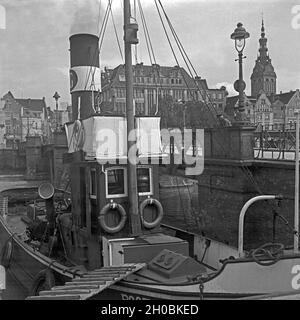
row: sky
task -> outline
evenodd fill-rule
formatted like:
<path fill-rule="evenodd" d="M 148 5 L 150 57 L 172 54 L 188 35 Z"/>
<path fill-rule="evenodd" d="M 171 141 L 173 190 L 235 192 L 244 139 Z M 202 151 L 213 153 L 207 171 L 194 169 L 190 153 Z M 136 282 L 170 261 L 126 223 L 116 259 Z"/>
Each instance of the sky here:
<path fill-rule="evenodd" d="M 263 13 L 270 57 L 277 74 L 277 91 L 288 91 L 300 88 L 300 0 L 161 0 L 170 19 L 183 45 L 199 76 L 206 79 L 209 87 L 213 88 L 225 85 L 230 94 L 234 93 L 232 85 L 238 76 L 237 54 L 230 36 L 238 22 L 242 22 L 249 33 L 244 53 L 247 58 L 243 61 L 244 77 L 247 86 L 246 93 L 250 95 L 250 77 L 258 51 L 262 14 Z M 53 93 L 57 90 L 61 97 L 60 101 L 70 101 L 69 86 L 69 35 L 79 32 L 88 32 L 97 34 L 102 23 L 108 0 L 0 0 L 0 95 L 3 96 L 9 90 L 18 98 L 46 98 L 47 105 L 54 107 Z M 175 66 L 176 62 L 169 46 L 157 13 L 154 0 L 140 0 L 147 23 L 157 63 L 161 65 Z M 112 68 L 123 63 L 118 47 L 111 17 L 107 26 L 100 54 L 101 70 L 106 66 Z M 123 40 L 122 0 L 113 0 L 112 9 L 119 40 Z M 150 64 L 139 14 L 136 16 L 139 24 L 139 37 L 140 43 L 137 49 L 138 62 Z M 180 65 L 184 67 L 181 59 L 179 59 Z"/>

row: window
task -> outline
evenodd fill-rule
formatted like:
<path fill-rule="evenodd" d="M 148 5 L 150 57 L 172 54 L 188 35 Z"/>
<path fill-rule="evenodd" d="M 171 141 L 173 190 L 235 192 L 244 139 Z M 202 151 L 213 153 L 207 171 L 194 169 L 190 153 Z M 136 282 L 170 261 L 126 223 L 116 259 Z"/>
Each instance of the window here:
<path fill-rule="evenodd" d="M 125 75 L 119 75 L 119 81 L 124 82 L 125 82 Z"/>
<path fill-rule="evenodd" d="M 141 167 L 137 168 L 137 186 L 139 195 L 151 195 L 153 194 L 152 181 L 152 172 L 151 168 L 147 167 Z"/>
<path fill-rule="evenodd" d="M 123 197 L 127 196 L 127 177 L 126 170 L 125 168 L 115 167 L 116 168 L 111 168 L 106 170 L 106 197 L 109 198 L 114 198 Z"/>
<path fill-rule="evenodd" d="M 96 199 L 97 195 L 97 187 L 96 172 L 96 168 L 91 168 L 90 175 L 90 198 L 95 199 Z"/>
<path fill-rule="evenodd" d="M 145 110 L 144 103 L 136 102 L 135 105 L 136 109 L 135 112 L 136 110 L 136 115 L 145 115 Z"/>
<path fill-rule="evenodd" d="M 125 103 L 121 102 L 116 102 L 116 110 L 117 114 L 124 114 L 125 110 Z"/>

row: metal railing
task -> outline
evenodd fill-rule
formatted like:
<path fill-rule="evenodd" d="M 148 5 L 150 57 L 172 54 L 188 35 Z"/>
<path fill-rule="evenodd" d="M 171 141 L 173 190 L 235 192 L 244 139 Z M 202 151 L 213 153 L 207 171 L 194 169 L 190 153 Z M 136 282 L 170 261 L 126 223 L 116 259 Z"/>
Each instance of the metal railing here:
<path fill-rule="evenodd" d="M 288 160 L 295 160 L 296 138 L 296 128 L 294 123 L 292 123 L 287 125 L 279 124 L 268 125 L 263 127 L 258 127 L 255 133 L 254 138 L 254 154 L 256 159 Z"/>

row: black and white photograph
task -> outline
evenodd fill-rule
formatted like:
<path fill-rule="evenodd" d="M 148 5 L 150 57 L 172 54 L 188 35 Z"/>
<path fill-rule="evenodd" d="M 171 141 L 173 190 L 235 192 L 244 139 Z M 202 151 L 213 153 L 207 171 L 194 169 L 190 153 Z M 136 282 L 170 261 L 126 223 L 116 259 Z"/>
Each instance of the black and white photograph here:
<path fill-rule="evenodd" d="M 299 186 L 300 78 L 300 0 L 0 0 L 0 300 L 26 300 L 31 307 L 45 300 L 96 300 L 97 315 L 103 319 L 110 316 L 121 318 L 166 315 L 200 316 L 202 304 L 209 300 L 300 300 Z"/>

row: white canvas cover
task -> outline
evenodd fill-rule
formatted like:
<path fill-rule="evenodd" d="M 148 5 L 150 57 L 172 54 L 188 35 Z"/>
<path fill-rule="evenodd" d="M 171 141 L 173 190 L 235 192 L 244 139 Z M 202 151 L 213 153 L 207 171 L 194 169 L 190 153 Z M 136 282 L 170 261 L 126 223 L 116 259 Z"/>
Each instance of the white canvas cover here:
<path fill-rule="evenodd" d="M 66 128 L 68 144 L 68 152 L 70 153 L 82 150 L 85 152 L 87 157 L 98 159 L 116 159 L 125 158 L 127 155 L 127 127 L 126 118 L 120 117 L 109 117 L 95 116 L 81 121 L 78 120 L 73 123 L 67 124 Z M 143 118 L 136 118 L 137 138 L 138 157 L 161 156 L 160 118 L 154 117 L 145 117 Z"/>
<path fill-rule="evenodd" d="M 144 157 L 153 156 L 157 156 L 161 155 L 162 151 L 161 139 L 160 132 L 160 118 L 156 117 L 151 118 L 149 117 L 140 118 L 136 118 L 137 138 L 137 145 L 139 156 Z"/>

